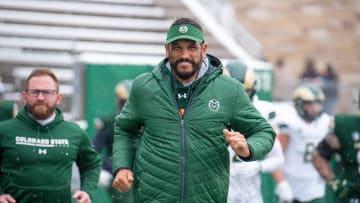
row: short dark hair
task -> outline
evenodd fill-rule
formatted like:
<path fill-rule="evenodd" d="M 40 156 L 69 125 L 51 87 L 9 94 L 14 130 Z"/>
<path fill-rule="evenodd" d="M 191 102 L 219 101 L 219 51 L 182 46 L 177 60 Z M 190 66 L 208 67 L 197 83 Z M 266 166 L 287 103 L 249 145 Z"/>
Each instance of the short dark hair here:
<path fill-rule="evenodd" d="M 35 68 L 35 70 L 34 68 L 28 77 L 27 76 L 26 82 L 26 86 L 25 88 L 27 91 L 30 79 L 34 77 L 45 76 L 49 76 L 55 81 L 56 85 L 56 90 L 59 91 L 59 83 L 58 79 L 51 69 L 47 68 Z"/>

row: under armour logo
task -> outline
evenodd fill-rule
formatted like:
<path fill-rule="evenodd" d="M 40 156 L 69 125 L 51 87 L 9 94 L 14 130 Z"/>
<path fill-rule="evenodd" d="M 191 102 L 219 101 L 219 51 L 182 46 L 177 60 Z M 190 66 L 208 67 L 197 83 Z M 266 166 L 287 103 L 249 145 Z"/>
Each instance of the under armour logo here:
<path fill-rule="evenodd" d="M 187 94 L 185 92 L 182 96 L 179 92 L 178 95 L 178 99 L 184 98 L 185 100 L 187 98 Z"/>
<path fill-rule="evenodd" d="M 47 150 L 45 149 L 39 149 L 38 152 L 38 154 L 45 154 L 43 155 L 47 154 Z"/>

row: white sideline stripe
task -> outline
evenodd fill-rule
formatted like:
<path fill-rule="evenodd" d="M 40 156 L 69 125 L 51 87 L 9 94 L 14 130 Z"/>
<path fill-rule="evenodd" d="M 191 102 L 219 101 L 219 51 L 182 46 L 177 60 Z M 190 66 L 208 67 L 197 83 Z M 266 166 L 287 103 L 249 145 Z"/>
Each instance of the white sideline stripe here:
<path fill-rule="evenodd" d="M 68 55 L 70 54 L 60 53 L 34 53 L 32 52 L 24 53 L 20 51 L 11 51 L 4 49 L 0 49 L 0 61 L 5 62 L 7 62 L 19 64 L 23 64 L 41 66 L 52 66 L 71 67 L 73 66 L 75 61 L 74 56 Z"/>
<path fill-rule="evenodd" d="M 101 16 L 81 15 L 75 15 L 63 13 L 44 13 L 28 11 L 13 11 L 2 9 L 0 9 L 0 20 L 5 21 L 19 22 L 23 22 L 37 24 L 65 25 L 66 26 L 83 26 L 103 28 L 126 29 L 149 30 L 166 30 L 170 26 L 171 22 L 170 20 L 160 19 L 142 19 L 119 17 L 105 17 Z"/>
<path fill-rule="evenodd" d="M 29 65 L 39 66 L 40 65 L 52 67 L 52 66 L 73 67 L 77 63 L 91 63 L 114 64 L 148 64 L 155 65 L 159 63 L 163 56 L 146 56 L 119 54 L 108 54 L 92 52 L 86 52 L 79 54 L 76 58 L 68 54 L 49 53 L 45 52 L 41 53 L 15 53 L 0 49 L 0 61 L 14 63 L 25 63 Z"/>
<path fill-rule="evenodd" d="M 154 56 L 140 56 L 140 57 L 136 55 L 124 55 L 93 53 L 84 53 L 79 56 L 79 60 L 82 61 L 86 61 L 87 63 L 96 64 L 125 64 L 154 65 L 158 64 L 160 60 L 162 60 L 163 56 L 156 57 Z"/>
<path fill-rule="evenodd" d="M 114 5 L 98 3 L 81 2 L 61 1 L 54 1 L 56 0 L 49 1 L 27 0 L 0 0 L 0 8 L 13 9 L 41 10 L 43 11 L 50 12 L 78 13 L 89 14 L 105 15 L 109 15 L 120 16 L 118 15 L 126 16 L 149 17 L 159 18 L 165 16 L 165 11 L 160 7 L 139 6 L 123 5 Z"/>
<path fill-rule="evenodd" d="M 17 36 L 38 37 L 56 38 L 61 39 L 84 40 L 114 41 L 125 42 L 135 42 L 142 43 L 140 42 L 151 43 L 164 43 L 164 41 L 166 34 L 165 32 L 150 32 L 130 31 L 108 30 L 99 29 L 81 28 L 60 27 L 48 26 L 24 25 L 17 25 L 0 23 L 0 34 L 5 35 Z"/>
<path fill-rule="evenodd" d="M 138 44 L 113 43 L 99 42 L 80 41 L 43 39 L 33 38 L 7 37 L 0 37 L 0 46 L 7 47 L 12 47 L 28 49 L 34 49 L 51 50 L 62 51 L 85 52 L 99 52 L 122 53 L 160 55 L 164 55 L 164 48 L 162 45 Z"/>
<path fill-rule="evenodd" d="M 122 3 L 128 4 L 145 5 L 150 5 L 154 4 L 154 1 L 152 0 L 77 0 L 79 1 L 90 2 L 94 2 L 111 3 L 117 4 Z"/>

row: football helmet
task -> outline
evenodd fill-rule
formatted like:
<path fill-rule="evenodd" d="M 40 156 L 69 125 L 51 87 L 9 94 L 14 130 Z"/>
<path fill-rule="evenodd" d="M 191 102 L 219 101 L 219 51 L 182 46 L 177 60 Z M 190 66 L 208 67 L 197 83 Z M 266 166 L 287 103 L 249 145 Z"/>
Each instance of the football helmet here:
<path fill-rule="evenodd" d="M 243 84 L 244 88 L 251 100 L 252 100 L 257 90 L 257 83 L 256 76 L 254 70 L 241 61 L 235 60 L 237 61 L 231 61 L 226 65 L 225 70 L 223 73 L 225 75 L 229 75 L 239 81 Z"/>
<path fill-rule="evenodd" d="M 118 110 L 122 110 L 121 109 L 125 103 L 129 96 L 130 91 L 132 84 L 132 80 L 124 80 L 120 82 L 115 86 L 114 91 L 117 100 L 118 106 Z"/>
<path fill-rule="evenodd" d="M 309 83 L 305 83 L 297 87 L 294 92 L 292 97 L 295 107 L 296 110 L 300 116 L 306 120 L 311 121 L 316 119 L 323 111 L 324 104 L 325 100 L 325 96 L 321 88 Z"/>

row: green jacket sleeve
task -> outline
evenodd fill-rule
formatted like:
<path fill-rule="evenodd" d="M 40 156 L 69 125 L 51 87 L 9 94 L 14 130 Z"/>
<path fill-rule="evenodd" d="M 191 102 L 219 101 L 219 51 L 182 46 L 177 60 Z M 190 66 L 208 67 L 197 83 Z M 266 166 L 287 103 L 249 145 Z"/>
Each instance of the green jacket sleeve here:
<path fill-rule="evenodd" d="M 138 135 L 142 125 L 140 121 L 139 115 L 136 111 L 136 93 L 136 81 L 134 81 L 129 97 L 127 101 L 120 114 L 115 118 L 114 131 L 113 156 L 112 158 L 113 162 L 113 171 L 114 175 L 119 169 L 125 168 L 132 169 L 133 167 L 133 161 L 135 157 L 136 144 L 138 140 Z"/>
<path fill-rule="evenodd" d="M 98 184 L 99 177 L 102 165 L 101 160 L 101 159 L 98 153 L 92 145 L 90 140 L 88 136 L 84 133 L 81 139 L 80 150 L 77 157 L 77 161 L 76 162 L 79 169 L 81 185 L 81 190 L 86 192 L 93 198 L 97 188 Z"/>
<path fill-rule="evenodd" d="M 232 129 L 241 133 L 246 137 L 248 144 L 252 149 L 252 157 L 248 160 L 257 160 L 263 158 L 272 148 L 275 138 L 275 134 L 271 126 L 262 116 L 253 105 L 250 100 L 241 86 L 239 86 L 238 94 L 233 101 L 234 109 L 232 117 Z"/>

